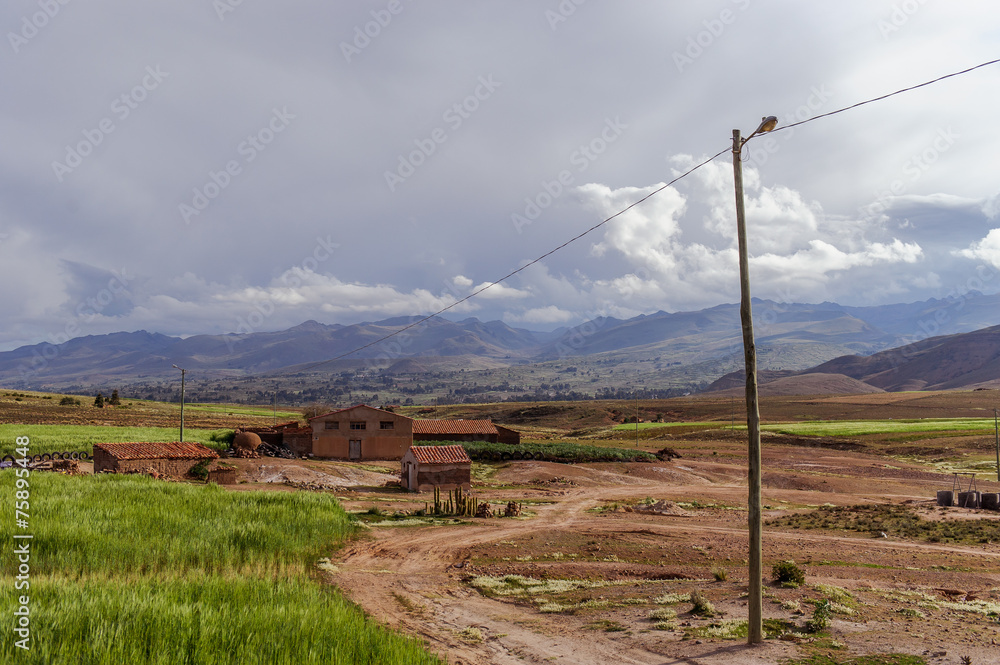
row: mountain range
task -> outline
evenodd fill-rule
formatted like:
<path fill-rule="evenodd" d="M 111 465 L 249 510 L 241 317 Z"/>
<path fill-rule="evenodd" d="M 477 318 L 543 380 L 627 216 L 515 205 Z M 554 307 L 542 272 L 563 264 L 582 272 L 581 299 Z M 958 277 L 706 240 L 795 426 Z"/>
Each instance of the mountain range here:
<path fill-rule="evenodd" d="M 317 382 L 354 374 L 424 378 L 458 374 L 462 386 L 477 371 L 486 382 L 503 380 L 504 385 L 531 390 L 533 382 L 559 381 L 560 390 L 593 390 L 608 386 L 659 386 L 688 390 L 729 388 L 742 374 L 742 341 L 737 304 L 726 304 L 698 311 L 642 315 L 626 320 L 607 317 L 551 332 L 530 331 L 495 321 L 405 317 L 348 325 L 307 322 L 283 331 L 177 337 L 147 331 L 125 332 L 76 338 L 59 345 L 42 343 L 0 353 L 0 385 L 17 389 L 80 390 L 111 385 L 152 384 L 177 379 L 176 364 L 204 382 L 315 375 Z M 957 298 L 870 307 L 852 307 L 831 303 L 809 304 L 754 300 L 754 320 L 762 383 L 810 373 L 844 377 L 842 389 L 859 382 L 876 390 L 948 388 L 985 384 L 1000 379 L 1000 296 L 973 292 Z"/>

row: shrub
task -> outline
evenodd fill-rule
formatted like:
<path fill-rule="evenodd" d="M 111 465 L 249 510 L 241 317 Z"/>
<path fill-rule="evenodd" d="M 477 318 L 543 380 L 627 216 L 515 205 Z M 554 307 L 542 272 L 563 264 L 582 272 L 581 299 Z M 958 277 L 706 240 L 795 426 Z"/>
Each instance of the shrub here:
<path fill-rule="evenodd" d="M 787 560 L 779 562 L 773 565 L 772 570 L 772 574 L 776 582 L 780 583 L 783 587 L 796 588 L 805 582 L 805 576 L 802 570 L 795 565 L 794 561 Z"/>
<path fill-rule="evenodd" d="M 706 597 L 702 595 L 700 591 L 694 589 L 690 594 L 690 598 L 692 605 L 691 614 L 708 617 L 714 616 L 715 612 L 714 606 L 710 603 Z"/>
<path fill-rule="evenodd" d="M 714 578 L 716 582 L 723 582 L 728 580 L 728 574 L 726 569 L 722 568 L 713 568 L 712 573 Z"/>
<path fill-rule="evenodd" d="M 68 396 L 63 396 L 59 403 L 59 404 L 63 406 L 75 406 L 81 403 L 79 399 Z"/>
<path fill-rule="evenodd" d="M 806 629 L 812 633 L 816 633 L 828 628 L 830 624 L 831 604 L 828 599 L 816 602 L 815 609 L 811 618 L 806 621 Z"/>
<path fill-rule="evenodd" d="M 650 611 L 649 615 L 649 619 L 656 621 L 672 621 L 677 618 L 677 612 L 672 608 L 666 607 L 668 608 L 657 608 Z"/>
<path fill-rule="evenodd" d="M 98 393 L 95 398 L 94 406 L 98 408 L 104 408 L 104 398 L 102 394 Z"/>
<path fill-rule="evenodd" d="M 189 469 L 189 475 L 194 478 L 204 481 L 208 479 L 208 470 L 209 460 L 201 460 Z"/>

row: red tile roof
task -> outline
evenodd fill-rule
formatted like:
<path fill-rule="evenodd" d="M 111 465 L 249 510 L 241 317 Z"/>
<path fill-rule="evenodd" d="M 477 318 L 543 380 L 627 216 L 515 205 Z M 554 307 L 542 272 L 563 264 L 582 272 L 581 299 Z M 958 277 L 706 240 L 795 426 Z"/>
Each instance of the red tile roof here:
<path fill-rule="evenodd" d="M 153 459 L 214 459 L 220 457 L 216 452 L 201 444 L 190 442 L 158 443 L 131 442 L 129 443 L 106 443 L 94 444 L 94 450 L 101 449 L 120 460 Z"/>
<path fill-rule="evenodd" d="M 411 446 L 410 450 L 419 464 L 442 464 L 471 463 L 471 460 L 462 446 L 458 445 L 447 445 L 443 446 Z"/>
<path fill-rule="evenodd" d="M 413 434 L 497 434 L 497 429 L 490 420 L 448 420 L 426 419 L 414 419 L 413 424 Z"/>

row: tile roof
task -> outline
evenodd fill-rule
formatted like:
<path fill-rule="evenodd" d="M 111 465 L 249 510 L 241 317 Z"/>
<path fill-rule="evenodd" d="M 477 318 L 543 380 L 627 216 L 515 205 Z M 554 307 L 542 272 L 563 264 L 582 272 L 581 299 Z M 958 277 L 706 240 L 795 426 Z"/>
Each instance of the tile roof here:
<path fill-rule="evenodd" d="M 418 463 L 425 464 L 440 464 L 471 463 L 471 460 L 462 446 L 458 445 L 447 445 L 443 446 L 411 446 L 410 449 Z"/>
<path fill-rule="evenodd" d="M 413 424 L 413 434 L 497 434 L 497 429 L 490 420 L 448 420 L 426 419 L 414 419 Z"/>
<path fill-rule="evenodd" d="M 154 459 L 214 459 L 219 457 L 218 453 L 199 443 L 187 442 L 160 443 L 138 442 L 130 442 L 128 443 L 104 443 L 94 444 L 95 451 L 100 448 L 119 460 Z"/>

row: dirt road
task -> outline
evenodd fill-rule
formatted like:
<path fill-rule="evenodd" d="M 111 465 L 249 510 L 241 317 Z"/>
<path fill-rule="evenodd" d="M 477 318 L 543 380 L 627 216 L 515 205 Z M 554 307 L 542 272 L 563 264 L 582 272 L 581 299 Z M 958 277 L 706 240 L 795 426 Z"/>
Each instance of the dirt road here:
<path fill-rule="evenodd" d="M 670 543 L 669 562 L 683 566 L 676 552 L 689 551 L 704 555 L 706 547 L 718 558 L 737 562 L 746 553 L 746 531 L 736 518 L 722 521 L 694 516 L 650 516 L 637 513 L 602 514 L 587 510 L 608 502 L 654 496 L 663 491 L 664 483 L 632 476 L 611 484 L 566 488 L 551 493 L 552 503 L 533 506 L 535 515 L 529 519 L 474 520 L 471 525 L 371 529 L 371 539 L 357 542 L 338 554 L 333 580 L 346 594 L 379 621 L 426 640 L 430 649 L 447 656 L 452 663 L 635 663 L 719 665 L 733 663 L 768 664 L 800 654 L 794 642 L 774 640 L 750 648 L 740 639 L 728 641 L 683 639 L 648 630 L 581 630 L 579 618 L 557 613 L 541 613 L 533 603 L 483 597 L 466 583 L 477 559 L 487 560 L 500 543 L 516 543 L 541 535 L 555 543 L 565 533 L 605 544 L 637 537 L 648 543 Z M 867 567 L 822 569 L 842 586 L 871 584 L 874 579 L 902 589 L 962 582 L 923 573 L 929 560 L 947 562 L 976 560 L 992 572 L 976 579 L 979 588 L 1000 586 L 1000 549 L 832 535 L 820 532 L 767 531 L 765 560 L 855 559 L 872 563 Z M 994 639 L 995 631 L 970 637 L 964 629 L 946 637 L 924 635 L 929 662 L 949 662 L 940 653 L 992 653 L 988 639 Z M 862 651 L 866 642 L 874 642 L 870 651 L 902 650 L 913 654 L 914 640 L 905 630 L 894 636 L 886 634 L 888 623 L 869 626 L 840 622 L 842 630 L 856 635 Z M 843 495 L 796 490 L 772 490 L 766 495 L 775 501 L 818 504 L 831 499 L 844 502 Z M 673 485 L 672 493 L 706 497 L 705 475 L 715 471 L 688 467 L 691 485 Z M 747 617 L 735 582 L 724 609 L 727 619 Z M 596 561 L 590 564 L 573 561 L 573 574 L 605 573 L 613 564 Z M 716 484 L 709 494 L 733 498 L 746 492 L 737 484 Z M 530 565 L 556 577 L 562 562 L 537 562 Z M 499 575 L 517 562 L 500 562 Z M 775 614 L 774 608 L 765 607 L 765 617 Z M 625 567 L 625 575 L 644 567 Z"/>

